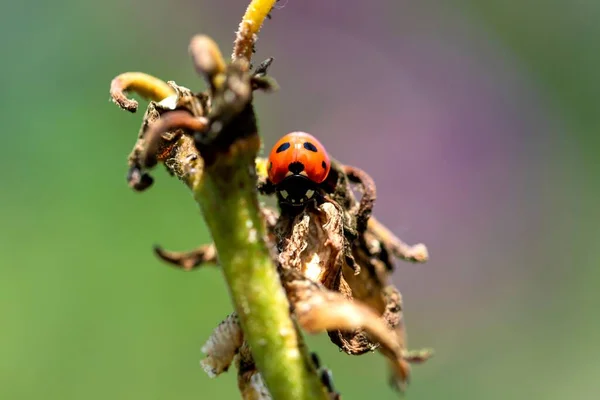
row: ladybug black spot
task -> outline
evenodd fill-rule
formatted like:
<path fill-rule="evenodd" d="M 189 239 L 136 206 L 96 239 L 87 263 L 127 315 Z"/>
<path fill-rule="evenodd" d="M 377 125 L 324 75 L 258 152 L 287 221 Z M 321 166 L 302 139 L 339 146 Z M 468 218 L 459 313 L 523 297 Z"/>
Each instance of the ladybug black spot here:
<path fill-rule="evenodd" d="M 294 174 L 298 175 L 299 174 L 303 171 L 305 167 L 303 163 L 296 161 L 297 162 L 293 162 L 288 165 L 288 170 Z"/>
<path fill-rule="evenodd" d="M 318 151 L 315 145 L 309 142 L 305 142 L 303 145 L 303 147 L 307 150 L 308 150 L 312 152 L 318 152 Z"/>
<path fill-rule="evenodd" d="M 321 163 L 323 169 L 326 169 L 326 165 L 327 166 L 325 162 L 326 161 L 322 161 L 322 165 Z"/>
<path fill-rule="evenodd" d="M 282 144 L 276 149 L 276 153 L 278 153 L 282 152 L 286 150 L 290 147 L 290 143 L 288 142 L 286 142 Z"/>

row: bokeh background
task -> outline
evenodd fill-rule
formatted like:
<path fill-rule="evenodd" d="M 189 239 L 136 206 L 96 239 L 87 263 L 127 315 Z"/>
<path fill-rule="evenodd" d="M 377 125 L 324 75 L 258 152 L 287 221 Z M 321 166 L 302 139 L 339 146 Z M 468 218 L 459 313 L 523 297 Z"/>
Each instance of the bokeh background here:
<path fill-rule="evenodd" d="M 427 243 L 432 261 L 422 266 L 399 263 L 394 279 L 404 295 L 410 346 L 436 348 L 436 358 L 416 369 L 407 399 L 493 400 L 498 399 L 596 399 L 600 398 L 599 179 L 600 10 L 598 1 L 529 1 L 281 0 L 262 32 L 255 61 L 275 56 L 272 72 L 282 88 L 277 94 L 256 96 L 260 124 L 268 149 L 283 133 L 302 129 L 316 134 L 334 157 L 371 172 L 379 187 L 375 214 L 406 241 Z M 210 241 L 196 206 L 183 186 L 159 170 L 154 188 L 144 194 L 132 193 L 125 183 L 126 161 L 143 115 L 123 113 L 108 101 L 109 80 L 123 71 L 141 70 L 195 89 L 204 85 L 188 61 L 187 44 L 193 33 L 208 33 L 228 52 L 246 0 L 128 0 L 5 2 L 0 13 L 2 105 L 2 155 L 0 159 L 0 399 L 237 399 L 234 372 L 212 380 L 199 368 L 200 348 L 218 322 L 232 309 L 219 269 L 184 274 L 160 264 L 152 255 L 151 244 L 158 243 L 178 251 Z M 387 385 L 385 364 L 380 354 L 346 357 L 322 335 L 308 341 L 334 373 L 335 383 L 346 399 L 396 399 Z"/>

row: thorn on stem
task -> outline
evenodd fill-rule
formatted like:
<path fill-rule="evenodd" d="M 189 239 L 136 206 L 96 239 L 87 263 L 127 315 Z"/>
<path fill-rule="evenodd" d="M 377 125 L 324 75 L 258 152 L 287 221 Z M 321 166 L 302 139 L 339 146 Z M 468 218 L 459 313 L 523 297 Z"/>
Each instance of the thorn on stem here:
<path fill-rule="evenodd" d="M 278 84 L 274 79 L 267 76 L 268 70 L 274 59 L 272 56 L 258 65 L 251 77 L 252 90 L 260 90 L 268 92 L 274 91 L 278 89 Z"/>
<path fill-rule="evenodd" d="M 258 65 L 254 72 L 254 76 L 257 77 L 261 77 L 266 75 L 268 71 L 269 67 L 270 67 L 274 60 L 274 57 L 269 57 Z"/>

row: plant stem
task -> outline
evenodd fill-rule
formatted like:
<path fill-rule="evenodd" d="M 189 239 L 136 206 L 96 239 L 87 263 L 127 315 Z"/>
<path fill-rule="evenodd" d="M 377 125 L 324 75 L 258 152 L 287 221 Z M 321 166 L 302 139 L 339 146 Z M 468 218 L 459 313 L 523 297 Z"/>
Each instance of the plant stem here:
<path fill-rule="evenodd" d="M 326 399 L 326 393 L 302 344 L 302 340 L 290 316 L 288 300 L 282 288 L 279 277 L 265 242 L 265 227 L 260 213 L 256 189 L 255 157 L 259 146 L 258 135 L 235 142 L 230 153 L 218 158 L 216 163 L 206 168 L 200 181 L 193 186 L 195 198 L 200 205 L 216 246 L 220 265 L 222 269 L 246 339 L 250 346 L 254 360 L 267 385 L 274 400 Z"/>
<path fill-rule="evenodd" d="M 252 0 L 247 8 L 245 13 L 241 21 L 237 32 L 232 55 L 232 60 L 245 60 L 249 66 L 257 36 L 264 21 L 267 16 L 276 2 L 276 0 Z"/>

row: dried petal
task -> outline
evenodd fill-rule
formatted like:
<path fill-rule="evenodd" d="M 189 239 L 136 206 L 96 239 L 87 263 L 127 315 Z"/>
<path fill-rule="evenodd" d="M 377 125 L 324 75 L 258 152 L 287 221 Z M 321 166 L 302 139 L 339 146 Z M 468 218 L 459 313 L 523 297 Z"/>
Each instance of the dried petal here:
<path fill-rule="evenodd" d="M 408 364 L 403 358 L 404 352 L 403 343 L 399 343 L 395 332 L 389 328 L 385 321 L 370 308 L 360 303 L 350 300 L 341 294 L 330 291 L 308 280 L 303 281 L 297 278 L 293 281 L 285 284 L 288 295 L 293 303 L 295 315 L 301 327 L 311 333 L 337 330 L 350 332 L 360 329 L 364 330 L 374 342 L 379 343 L 381 352 L 389 359 L 394 371 L 400 382 L 407 382 L 410 371 Z"/>

